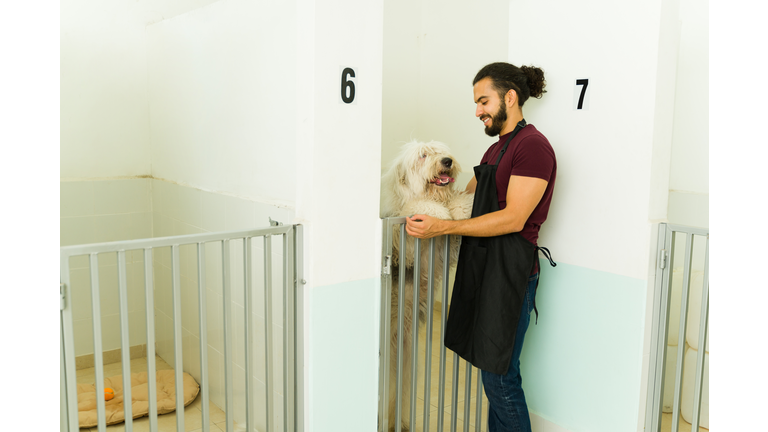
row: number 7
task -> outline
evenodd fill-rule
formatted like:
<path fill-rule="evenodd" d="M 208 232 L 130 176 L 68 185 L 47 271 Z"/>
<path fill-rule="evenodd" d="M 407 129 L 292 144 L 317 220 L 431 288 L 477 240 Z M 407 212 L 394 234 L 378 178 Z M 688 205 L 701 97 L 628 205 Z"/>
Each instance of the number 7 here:
<path fill-rule="evenodd" d="M 576 85 L 583 85 L 580 95 L 577 107 L 577 109 L 582 109 L 583 105 L 584 98 L 588 85 L 588 79 L 577 79 L 576 81 Z"/>

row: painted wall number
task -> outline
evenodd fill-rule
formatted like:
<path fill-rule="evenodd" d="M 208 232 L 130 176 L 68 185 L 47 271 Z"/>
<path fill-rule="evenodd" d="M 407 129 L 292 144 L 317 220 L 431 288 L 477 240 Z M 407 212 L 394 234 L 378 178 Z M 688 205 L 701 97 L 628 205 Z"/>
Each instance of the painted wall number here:
<path fill-rule="evenodd" d="M 341 98 L 343 102 L 347 104 L 351 104 L 355 99 L 355 83 L 353 79 L 356 77 L 355 71 L 351 68 L 347 67 L 342 69 L 341 76 Z"/>
<path fill-rule="evenodd" d="M 575 110 L 588 110 L 589 106 L 590 92 L 588 92 L 589 81 L 588 77 L 583 79 L 576 79 L 576 84 L 574 88 L 574 104 L 573 106 Z"/>

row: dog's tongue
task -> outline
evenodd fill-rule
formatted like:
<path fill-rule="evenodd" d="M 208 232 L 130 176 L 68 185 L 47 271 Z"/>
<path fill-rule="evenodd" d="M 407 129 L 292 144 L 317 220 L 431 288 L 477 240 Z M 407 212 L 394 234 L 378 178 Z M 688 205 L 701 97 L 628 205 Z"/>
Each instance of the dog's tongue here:
<path fill-rule="evenodd" d="M 441 183 L 446 184 L 444 183 L 454 182 L 455 180 L 451 177 L 445 174 L 441 174 L 440 177 Z"/>

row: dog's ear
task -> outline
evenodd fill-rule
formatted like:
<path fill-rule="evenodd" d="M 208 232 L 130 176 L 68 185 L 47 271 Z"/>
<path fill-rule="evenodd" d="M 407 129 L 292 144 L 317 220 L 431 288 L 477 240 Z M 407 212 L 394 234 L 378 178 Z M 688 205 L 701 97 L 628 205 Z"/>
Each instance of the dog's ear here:
<path fill-rule="evenodd" d="M 398 180 L 401 185 L 406 185 L 406 173 L 404 169 L 402 168 L 401 164 L 397 164 L 395 167 L 395 173 Z"/>

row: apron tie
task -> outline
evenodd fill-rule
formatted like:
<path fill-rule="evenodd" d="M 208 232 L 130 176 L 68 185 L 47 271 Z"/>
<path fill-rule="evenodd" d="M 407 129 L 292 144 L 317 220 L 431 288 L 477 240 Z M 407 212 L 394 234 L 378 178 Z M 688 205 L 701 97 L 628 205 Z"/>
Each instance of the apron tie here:
<path fill-rule="evenodd" d="M 536 246 L 534 252 L 536 256 L 535 262 L 538 268 L 538 253 L 539 249 L 549 261 L 552 267 L 556 267 L 557 264 L 552 259 L 550 251 L 546 247 L 542 247 Z M 535 325 L 537 325 L 538 317 L 538 312 L 536 306 L 536 293 L 541 276 L 541 268 L 539 268 L 539 274 L 537 278 L 534 293 L 534 298 L 533 302 L 534 306 L 534 310 L 536 317 Z"/>

